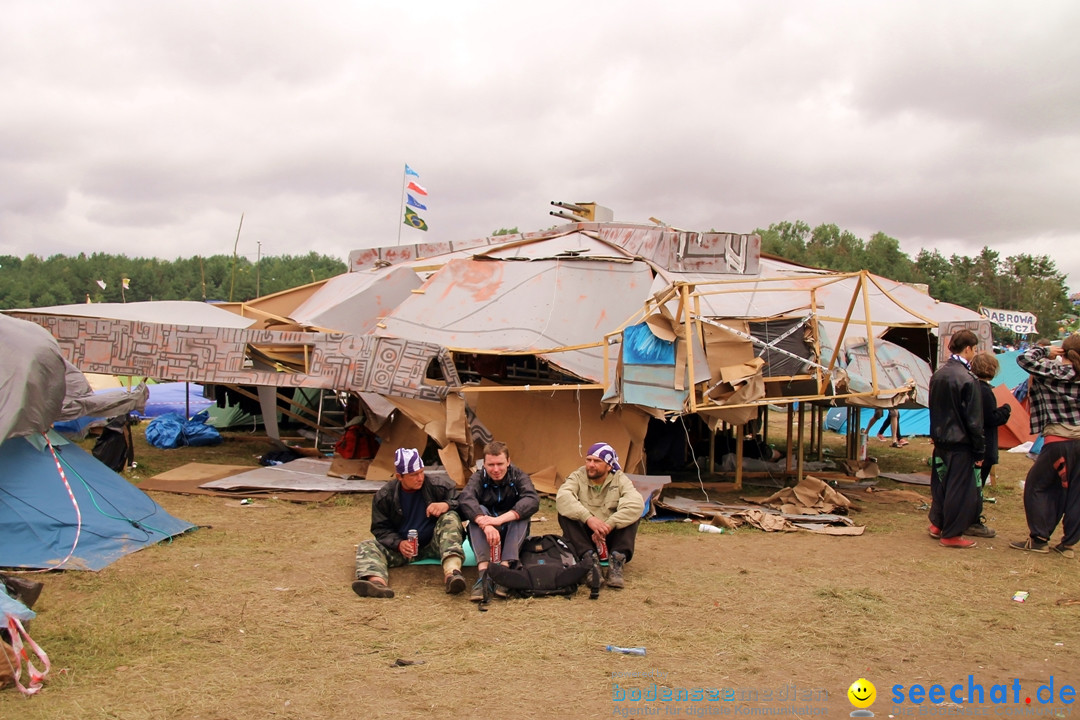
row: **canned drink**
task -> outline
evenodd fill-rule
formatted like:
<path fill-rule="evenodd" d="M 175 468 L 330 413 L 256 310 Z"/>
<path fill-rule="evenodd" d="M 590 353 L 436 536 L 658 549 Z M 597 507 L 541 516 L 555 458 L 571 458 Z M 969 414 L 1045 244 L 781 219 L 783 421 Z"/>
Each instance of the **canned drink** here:
<path fill-rule="evenodd" d="M 600 560 L 604 560 L 608 559 L 608 550 L 606 540 L 600 540 L 597 545 L 598 556 Z"/>
<path fill-rule="evenodd" d="M 497 542 L 490 547 L 490 559 L 491 563 L 497 563 L 501 562 L 501 542 Z"/>
<path fill-rule="evenodd" d="M 418 552 L 418 531 L 415 529 L 410 529 L 407 534 L 407 538 L 411 546 L 412 551 L 414 559 Z"/>

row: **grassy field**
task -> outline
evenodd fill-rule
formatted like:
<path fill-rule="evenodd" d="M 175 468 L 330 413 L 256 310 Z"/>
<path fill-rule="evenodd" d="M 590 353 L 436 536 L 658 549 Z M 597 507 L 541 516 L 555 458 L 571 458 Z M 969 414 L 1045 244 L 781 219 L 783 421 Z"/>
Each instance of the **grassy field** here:
<path fill-rule="evenodd" d="M 622 591 L 604 590 L 595 602 L 583 590 L 575 597 L 498 601 L 484 614 L 462 597 L 445 595 L 437 567 L 412 567 L 391 571 L 394 600 L 359 599 L 349 590 L 355 544 L 369 536 L 370 495 L 340 495 L 318 505 L 263 499 L 246 508 L 227 498 L 152 494 L 168 511 L 200 526 L 198 531 L 126 557 L 99 573 L 48 573 L 31 632 L 53 659 L 53 672 L 42 694 L 27 700 L 10 688 L 0 693 L 0 718 L 291 718 L 297 719 L 508 716 L 522 718 L 602 717 L 653 714 L 696 716 L 785 710 L 775 714 L 848 716 L 852 708 L 845 693 L 851 682 L 863 677 L 877 685 L 876 715 L 963 710 L 950 701 L 937 707 L 890 704 L 894 686 L 968 683 L 969 675 L 988 692 L 994 684 L 1021 683 L 1020 704 L 990 710 L 1022 709 L 1042 684 L 1080 685 L 1080 612 L 1077 561 L 1009 550 L 1008 541 L 1026 536 L 1020 485 L 1031 463 L 1022 455 L 1004 454 L 986 515 L 1000 535 L 971 550 L 944 549 L 926 535 L 925 499 L 890 504 L 860 493 L 852 517 L 868 529 L 861 537 L 826 537 L 803 532 L 780 534 L 747 529 L 721 535 L 702 534 L 683 522 L 645 524 Z M 216 448 L 158 451 L 140 441 L 132 481 L 190 462 L 252 464 L 269 447 L 258 437 L 241 434 Z M 930 444 L 915 437 L 907 448 L 873 447 L 883 471 L 925 471 Z M 730 689 L 730 701 L 645 702 L 629 699 L 653 686 L 674 693 L 701 688 Z M 534 533 L 558 532 L 553 502 L 544 499 Z M 644 658 L 605 652 L 607 644 L 647 647 Z M 711 491 L 710 498 L 738 502 L 740 493 Z M 839 449 L 843 438 L 827 433 L 826 444 Z M 1011 599 L 1020 589 L 1031 594 L 1024 604 Z M 770 491 L 748 487 L 741 497 Z"/>

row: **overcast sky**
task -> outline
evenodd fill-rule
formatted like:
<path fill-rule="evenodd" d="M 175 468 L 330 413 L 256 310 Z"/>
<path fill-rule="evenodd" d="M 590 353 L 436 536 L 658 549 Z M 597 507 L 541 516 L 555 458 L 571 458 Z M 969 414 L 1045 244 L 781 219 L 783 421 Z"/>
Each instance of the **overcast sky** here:
<path fill-rule="evenodd" d="M 1080 290 L 1080 4 L 1072 0 L 935 2 L 722 2 L 367 2 L 3 0 L 0 27 L 0 254 L 108 253 L 171 258 L 231 252 L 242 212 L 239 252 L 249 257 L 317 252 L 342 258 L 357 246 L 475 238 L 507 226 L 526 231 L 551 227 L 549 200 L 595 201 L 614 209 L 616 220 L 646 222 L 651 215 L 683 229 L 746 232 L 783 220 L 835 224 L 867 240 L 877 230 L 896 238 L 912 258 L 923 248 L 975 256 L 985 245 L 1005 256 L 1046 253 Z M 426 234 L 401 225 L 404 163 L 416 170 L 427 191 Z"/>

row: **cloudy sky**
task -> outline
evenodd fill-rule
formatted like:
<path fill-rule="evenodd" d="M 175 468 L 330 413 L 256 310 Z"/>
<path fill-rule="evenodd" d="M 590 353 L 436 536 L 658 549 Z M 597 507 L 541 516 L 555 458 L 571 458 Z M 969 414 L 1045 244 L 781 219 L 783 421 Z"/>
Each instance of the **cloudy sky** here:
<path fill-rule="evenodd" d="M 507 226 L 533 231 L 554 225 L 549 200 L 595 201 L 612 208 L 618 221 L 646 221 L 651 215 L 685 229 L 745 232 L 783 220 L 836 224 L 865 239 L 878 230 L 896 238 L 913 258 L 921 247 L 974 256 L 985 245 L 1005 256 L 1048 253 L 1080 291 L 1080 4 L 1070 0 L 948 2 L 715 1 L 681 2 L 433 2 L 123 1 L 3 0 L 0 47 L 0 255 L 100 252 L 168 258 L 231 252 L 242 212 L 239 252 L 249 257 L 317 252 L 345 259 L 350 249 L 374 245 L 473 238 Z M 401 225 L 403 164 L 414 167 L 427 191 L 427 234 Z"/>

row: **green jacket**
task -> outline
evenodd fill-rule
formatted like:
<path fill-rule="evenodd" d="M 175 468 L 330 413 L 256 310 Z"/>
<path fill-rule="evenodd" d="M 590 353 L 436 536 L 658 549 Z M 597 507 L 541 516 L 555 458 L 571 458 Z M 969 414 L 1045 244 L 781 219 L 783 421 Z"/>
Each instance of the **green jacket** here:
<path fill-rule="evenodd" d="M 599 487 L 593 486 L 587 476 L 585 466 L 570 474 L 558 490 L 556 497 L 556 507 L 559 514 L 570 519 L 584 523 L 593 515 L 617 529 L 629 526 L 640 519 L 644 509 L 644 500 L 627 475 L 621 471 L 614 471 L 608 474 Z"/>

